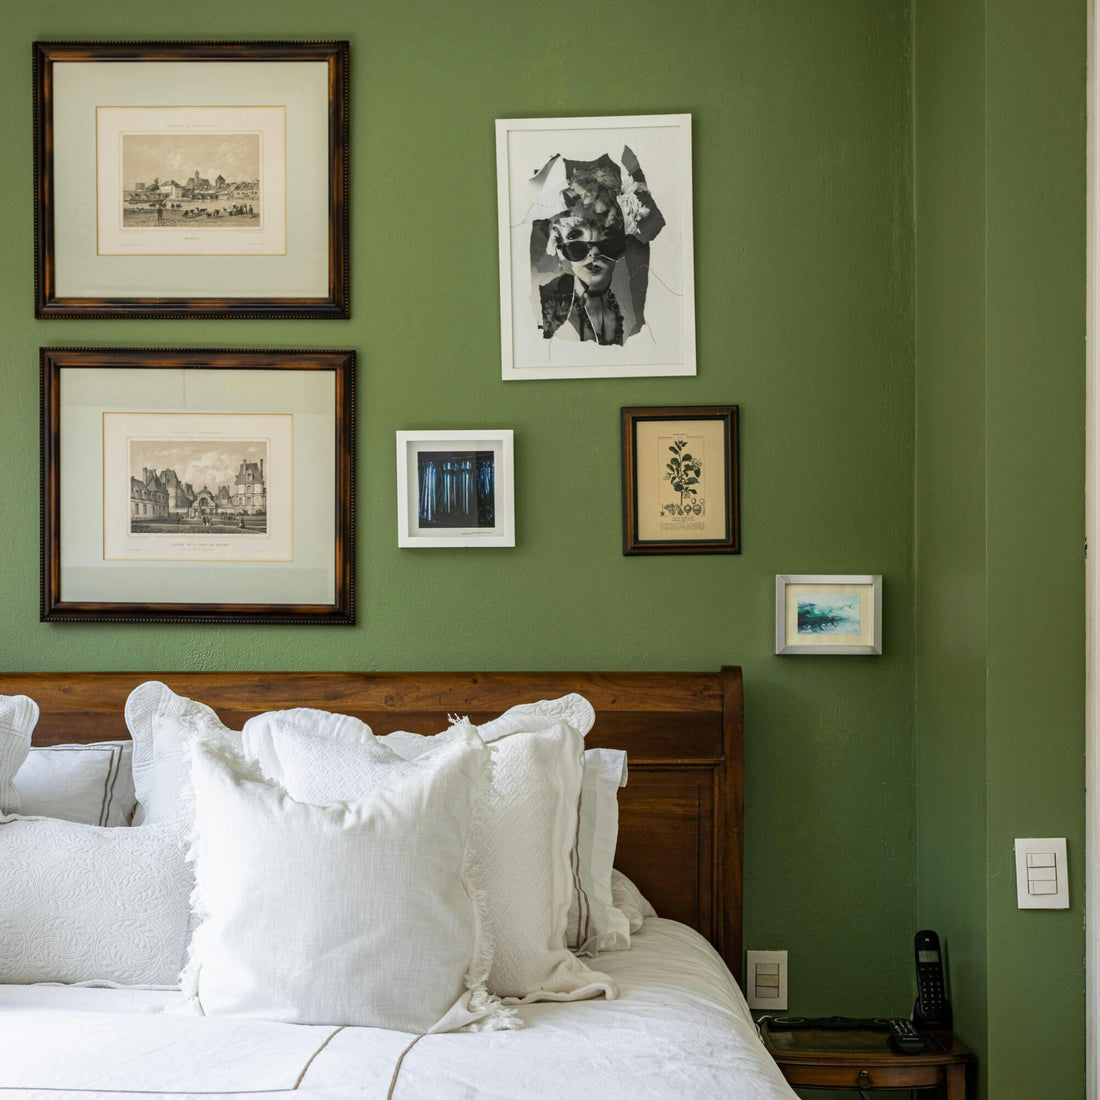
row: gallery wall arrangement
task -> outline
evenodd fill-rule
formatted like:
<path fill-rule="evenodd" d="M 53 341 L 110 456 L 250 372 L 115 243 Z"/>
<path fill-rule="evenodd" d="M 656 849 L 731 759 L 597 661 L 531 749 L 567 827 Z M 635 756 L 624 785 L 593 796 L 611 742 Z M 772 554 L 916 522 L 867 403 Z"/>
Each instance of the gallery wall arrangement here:
<path fill-rule="evenodd" d="M 348 318 L 349 42 L 36 43 L 34 49 L 35 313 L 38 318 Z M 42 349 L 42 620 L 353 624 L 352 501 L 355 353 Z M 693 246 L 691 116 L 684 114 L 496 120 L 503 381 L 696 375 Z M 624 555 L 740 552 L 737 406 L 622 409 L 623 551 Z M 513 430 L 456 428 L 397 432 L 398 547 L 515 547 Z"/>

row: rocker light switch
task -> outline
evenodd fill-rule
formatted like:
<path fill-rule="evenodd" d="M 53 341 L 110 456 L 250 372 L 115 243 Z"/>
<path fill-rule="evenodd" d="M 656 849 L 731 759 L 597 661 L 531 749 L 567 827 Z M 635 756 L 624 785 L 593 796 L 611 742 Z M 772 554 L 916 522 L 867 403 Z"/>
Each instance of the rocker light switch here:
<path fill-rule="evenodd" d="M 1015 841 L 1015 849 L 1018 908 L 1025 909 L 1047 908 L 1064 909 L 1069 907 L 1066 838 L 1020 838 Z"/>
<path fill-rule="evenodd" d="M 786 1010 L 788 1002 L 787 993 L 787 951 L 750 951 L 746 951 L 746 997 L 750 1008 L 761 1009 Z"/>

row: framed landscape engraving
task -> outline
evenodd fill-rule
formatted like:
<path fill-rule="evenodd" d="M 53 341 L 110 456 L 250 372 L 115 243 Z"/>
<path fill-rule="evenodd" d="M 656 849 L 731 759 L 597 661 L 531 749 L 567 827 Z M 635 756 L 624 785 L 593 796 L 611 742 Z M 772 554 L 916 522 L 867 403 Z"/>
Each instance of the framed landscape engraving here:
<path fill-rule="evenodd" d="M 501 305 L 502 376 L 505 380 L 683 375 L 696 374 L 694 309 L 691 144 L 690 115 L 621 116 L 617 117 L 496 120 Z"/>
<path fill-rule="evenodd" d="M 740 553 L 738 434 L 738 406 L 644 407 L 622 408 L 623 552 L 627 555 L 727 553 Z"/>
<path fill-rule="evenodd" d="M 348 317 L 348 42 L 203 43 L 38 43 L 34 44 L 35 308 L 36 317 Z"/>
<path fill-rule="evenodd" d="M 513 547 L 515 543 L 514 506 L 513 433 L 511 429 L 397 431 L 398 547 Z"/>
<path fill-rule="evenodd" d="M 881 575 L 776 575 L 776 653 L 812 655 L 880 655 L 882 651 L 882 634 Z"/>
<path fill-rule="evenodd" d="M 42 621 L 315 623 L 350 624 L 354 619 L 352 575 L 354 352 L 42 348 L 41 362 Z"/>

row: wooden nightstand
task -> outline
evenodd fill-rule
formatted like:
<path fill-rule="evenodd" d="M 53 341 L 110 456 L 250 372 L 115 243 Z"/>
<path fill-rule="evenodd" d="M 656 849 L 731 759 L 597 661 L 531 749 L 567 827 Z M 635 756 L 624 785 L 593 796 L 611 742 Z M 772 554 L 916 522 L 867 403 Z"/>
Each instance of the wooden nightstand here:
<path fill-rule="evenodd" d="M 966 1100 L 966 1066 L 973 1061 L 973 1054 L 950 1033 L 936 1032 L 933 1037 L 943 1049 L 935 1049 L 935 1043 L 929 1043 L 924 1052 L 910 1055 L 899 1053 L 890 1045 L 887 1032 L 878 1030 L 806 1029 L 771 1031 L 765 1023 L 760 1029 L 764 1044 L 791 1086 L 842 1089 L 930 1089 L 945 1085 L 947 1100 Z"/>

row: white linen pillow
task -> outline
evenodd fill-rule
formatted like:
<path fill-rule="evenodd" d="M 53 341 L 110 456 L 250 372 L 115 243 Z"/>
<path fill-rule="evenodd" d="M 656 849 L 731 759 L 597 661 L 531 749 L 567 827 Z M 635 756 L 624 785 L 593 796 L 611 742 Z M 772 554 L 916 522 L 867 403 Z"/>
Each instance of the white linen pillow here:
<path fill-rule="evenodd" d="M 572 856 L 578 825 L 578 805 L 583 773 L 581 737 L 574 728 L 553 717 L 525 717 L 525 724 L 539 727 L 499 737 L 493 744 L 494 789 L 487 795 L 487 825 L 477 844 L 485 873 L 494 930 L 495 954 L 488 985 L 493 994 L 516 1000 L 573 999 L 615 992 L 609 978 L 590 970 L 566 949 L 564 937 L 573 888 Z M 433 737 L 404 733 L 376 739 L 365 724 L 347 716 L 299 710 L 264 714 L 248 720 L 242 733 L 247 756 L 269 759 L 270 773 L 295 799 L 308 795 L 322 801 L 349 798 L 431 757 L 463 733 L 469 724 L 464 721 Z M 406 761 L 388 749 L 392 740 L 416 755 Z"/>
<path fill-rule="evenodd" d="M 5 815 L 0 817 L 0 983 L 101 981 L 126 985 L 175 986 L 182 965 L 187 924 L 190 880 L 180 831 L 168 825 L 108 829 L 52 818 Z"/>
<path fill-rule="evenodd" d="M 30 746 L 32 733 L 39 716 L 39 709 L 36 703 L 25 695 L 9 696 L 0 694 L 0 813 L 17 813 L 21 805 L 19 793 L 13 779 L 23 763 Z"/>
<path fill-rule="evenodd" d="M 618 833 L 617 792 L 627 782 L 626 754 L 620 750 L 599 749 L 586 752 L 579 822 L 575 848 L 571 859 L 575 880 L 566 929 L 566 946 L 584 955 L 629 948 L 629 921 L 612 902 L 611 873 Z M 516 705 L 495 719 L 477 727 L 484 740 L 492 742 L 524 730 L 552 725 L 557 720 L 566 722 L 584 737 L 594 725 L 595 713 L 589 701 L 575 692 L 555 699 Z M 430 749 L 441 735 L 427 736 L 399 730 L 377 740 L 409 760 Z"/>
<path fill-rule="evenodd" d="M 224 726 L 214 711 L 209 706 L 178 695 L 162 682 L 150 681 L 140 685 L 129 695 L 125 707 L 125 720 L 133 741 L 133 778 L 138 807 L 133 819 L 136 826 L 146 822 L 183 821 L 190 815 L 185 796 L 188 766 L 184 748 L 195 735 L 224 738 L 237 752 L 241 750 L 241 734 Z"/>
<path fill-rule="evenodd" d="M 32 746 L 15 779 L 21 802 L 20 813 L 25 816 L 45 816 L 86 824 L 112 827 L 129 825 L 135 809 L 132 763 L 132 741 L 112 741 L 83 744 Z"/>
<path fill-rule="evenodd" d="M 195 828 L 192 852 L 196 882 L 194 905 L 199 918 L 182 981 L 184 991 L 206 1015 L 254 1017 L 293 1023 L 369 1026 L 420 1033 L 446 1031 L 477 1022 L 483 1027 L 515 1026 L 509 1013 L 484 990 L 493 948 L 478 865 L 469 843 L 489 781 L 489 752 L 471 726 L 442 751 L 359 799 L 325 805 L 299 803 L 221 740 L 197 740 L 190 749 Z"/>
<path fill-rule="evenodd" d="M 644 918 L 657 916 L 656 910 L 644 896 L 636 885 L 621 871 L 614 869 L 612 873 L 612 888 L 615 904 L 628 917 L 631 933 L 637 932 L 642 927 Z"/>

